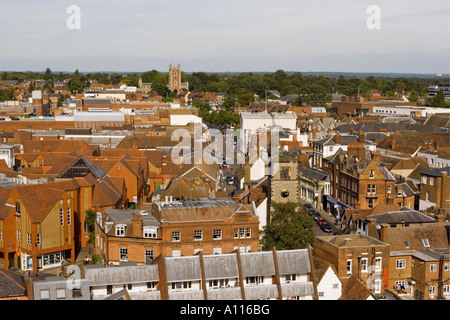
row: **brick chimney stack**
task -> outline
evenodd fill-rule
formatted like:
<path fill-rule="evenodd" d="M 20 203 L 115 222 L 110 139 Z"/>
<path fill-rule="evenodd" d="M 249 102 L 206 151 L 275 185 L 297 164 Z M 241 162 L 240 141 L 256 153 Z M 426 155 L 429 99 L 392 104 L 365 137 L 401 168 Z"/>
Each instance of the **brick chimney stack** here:
<path fill-rule="evenodd" d="M 133 214 L 132 223 L 132 233 L 133 237 L 143 237 L 143 225 L 142 216 L 137 214 Z"/>

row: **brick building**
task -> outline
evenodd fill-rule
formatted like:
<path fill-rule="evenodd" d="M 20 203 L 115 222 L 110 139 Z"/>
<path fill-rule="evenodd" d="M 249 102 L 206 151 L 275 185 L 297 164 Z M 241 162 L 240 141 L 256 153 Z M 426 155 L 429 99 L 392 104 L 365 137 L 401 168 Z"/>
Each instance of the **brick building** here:
<path fill-rule="evenodd" d="M 440 208 L 445 209 L 447 216 L 450 216 L 450 166 L 445 168 L 438 168 L 425 171 L 421 173 L 420 196 L 420 202 L 419 209 L 423 210 L 429 207 L 434 206 Z"/>
<path fill-rule="evenodd" d="M 236 250 L 246 252 L 259 250 L 259 221 L 252 206 L 239 204 L 230 199 L 188 199 L 181 201 L 170 200 L 166 198 L 166 201 L 156 201 L 146 210 L 107 210 L 102 216 L 98 216 L 96 227 L 96 252 L 102 255 L 108 263 L 118 264 L 127 261 L 132 261 L 143 264 L 163 253 L 166 256 L 190 256 L 201 250 L 204 254 L 216 254 L 232 252 Z"/>
<path fill-rule="evenodd" d="M 352 234 L 350 235 L 342 235 L 324 236 L 316 237 L 314 245 L 315 251 L 315 257 L 333 264 L 336 269 L 338 277 L 343 280 L 347 280 L 352 275 L 365 282 L 373 294 L 378 295 L 383 294 L 385 288 L 389 282 L 389 267 L 390 245 L 372 237 L 358 234 Z"/>

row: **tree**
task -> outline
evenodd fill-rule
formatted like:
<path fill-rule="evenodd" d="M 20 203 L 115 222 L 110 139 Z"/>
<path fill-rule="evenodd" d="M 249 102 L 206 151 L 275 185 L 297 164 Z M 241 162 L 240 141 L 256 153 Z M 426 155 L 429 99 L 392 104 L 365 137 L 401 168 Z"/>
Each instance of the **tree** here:
<path fill-rule="evenodd" d="M 265 226 L 262 235 L 261 243 L 264 250 L 269 250 L 274 247 L 279 250 L 288 250 L 305 248 L 314 241 L 314 234 L 312 230 L 314 223 L 313 218 L 307 214 L 305 210 L 300 211 L 296 210 L 299 204 L 293 203 L 273 203 L 274 210 L 271 214 L 271 222 Z"/>
<path fill-rule="evenodd" d="M 448 108 L 448 104 L 445 101 L 445 95 L 443 91 L 444 90 L 439 90 L 436 94 L 431 100 L 431 105 L 432 107 L 443 108 Z"/>
<path fill-rule="evenodd" d="M 85 211 L 85 223 L 89 232 L 90 238 L 89 242 L 92 244 L 96 243 L 95 242 L 95 227 L 96 213 L 94 210 L 90 209 L 89 209 Z"/>

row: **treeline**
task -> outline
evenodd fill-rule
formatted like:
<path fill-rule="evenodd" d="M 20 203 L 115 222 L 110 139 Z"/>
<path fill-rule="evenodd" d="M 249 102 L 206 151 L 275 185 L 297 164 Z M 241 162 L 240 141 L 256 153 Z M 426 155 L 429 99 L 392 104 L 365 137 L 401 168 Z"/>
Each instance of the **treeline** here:
<path fill-rule="evenodd" d="M 304 75 L 300 72 L 288 73 L 282 70 L 271 73 L 258 74 L 249 72 L 236 74 L 212 73 L 199 72 L 189 73 L 182 72 L 182 82 L 189 82 L 189 90 L 194 93 L 207 92 L 222 92 L 227 94 L 226 106 L 236 104 L 247 105 L 252 102 L 258 97 L 262 100 L 266 98 L 273 98 L 269 91 L 276 90 L 283 96 L 294 94 L 299 95 L 295 103 L 322 106 L 331 101 L 332 94 L 336 93 L 346 95 L 360 94 L 366 97 L 370 96 L 370 91 L 374 89 L 384 96 L 391 97 L 406 94 L 412 102 L 417 102 L 421 98 L 427 98 L 429 86 L 441 83 L 450 83 L 449 78 L 378 77 L 372 76 L 363 77 L 343 76 Z M 51 92 L 53 82 L 69 79 L 69 91 L 74 92 L 81 92 L 88 87 L 91 81 L 96 81 L 100 83 L 116 85 L 120 83 L 125 83 L 130 86 L 138 86 L 140 76 L 143 83 L 151 83 L 153 90 L 163 97 L 169 98 L 175 97 L 177 93 L 171 92 L 167 89 L 168 74 L 154 70 L 141 73 L 129 73 L 125 74 L 113 73 L 81 73 L 77 70 L 73 73 L 54 73 L 48 67 L 44 73 L 24 72 L 4 72 L 0 74 L 0 80 L 16 80 L 20 82 L 28 80 L 45 79 L 45 89 Z M 431 98 L 424 101 L 426 105 L 436 105 Z M 444 101 L 441 106 L 446 106 Z"/>

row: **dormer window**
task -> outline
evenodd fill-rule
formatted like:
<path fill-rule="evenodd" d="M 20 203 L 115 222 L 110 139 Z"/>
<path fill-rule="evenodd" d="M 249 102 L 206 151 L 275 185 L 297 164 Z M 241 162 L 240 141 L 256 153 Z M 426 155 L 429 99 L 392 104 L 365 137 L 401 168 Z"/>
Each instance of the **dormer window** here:
<path fill-rule="evenodd" d="M 125 236 L 125 229 L 126 225 L 122 224 L 117 224 L 115 228 L 116 228 L 116 236 Z"/>
<path fill-rule="evenodd" d="M 422 239 L 422 240 L 424 247 L 430 247 L 430 245 L 428 239 Z"/>

